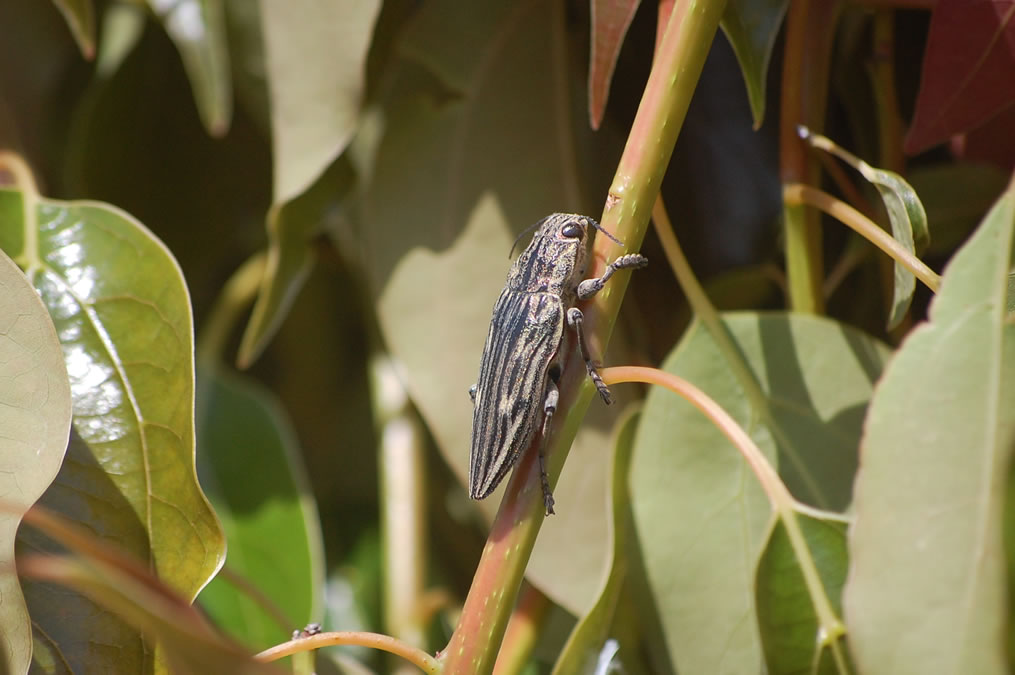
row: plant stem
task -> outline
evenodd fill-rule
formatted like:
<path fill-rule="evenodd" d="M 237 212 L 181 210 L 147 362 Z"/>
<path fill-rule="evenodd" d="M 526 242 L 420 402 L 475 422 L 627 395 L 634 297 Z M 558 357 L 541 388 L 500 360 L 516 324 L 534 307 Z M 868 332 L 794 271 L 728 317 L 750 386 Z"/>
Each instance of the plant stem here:
<path fill-rule="evenodd" d="M 422 650 L 410 646 L 390 636 L 374 633 L 358 631 L 345 631 L 343 632 L 328 632 L 294 639 L 262 651 L 254 657 L 261 661 L 269 662 L 301 652 L 337 645 L 357 645 L 380 650 L 395 654 L 414 664 L 426 673 L 441 673 L 441 666 L 438 660 Z"/>
<path fill-rule="evenodd" d="M 543 519 L 543 508 L 535 444 L 545 443 L 551 484 L 555 484 L 578 426 L 594 392 L 577 352 L 570 354 L 561 382 L 559 408 L 548 439 L 535 438 L 515 469 L 494 522 L 457 627 L 443 655 L 448 673 L 481 674 L 491 672 L 525 569 Z M 647 230 L 649 215 L 725 5 L 725 0 L 678 1 L 669 21 L 607 199 L 601 224 L 636 249 Z M 620 274 L 591 302 L 585 312 L 587 336 L 594 354 L 603 354 L 625 290 L 628 274 Z M 602 274 L 607 259 L 616 256 L 615 244 L 604 237 L 597 237 L 590 274 Z"/>
<path fill-rule="evenodd" d="M 800 182 L 817 185 L 819 174 L 819 164 L 808 156 L 796 132 L 797 125 L 803 124 L 816 129 L 822 129 L 826 106 L 829 57 L 840 3 L 835 0 L 812 0 L 790 3 L 786 21 L 780 128 L 780 174 L 783 184 Z M 783 220 L 787 276 L 790 304 L 794 311 L 821 314 L 824 310 L 822 287 L 823 274 L 821 232 L 816 215 L 798 206 L 784 204 Z"/>
<path fill-rule="evenodd" d="M 408 396 L 396 372 L 396 366 L 387 355 L 376 354 L 371 361 L 371 384 L 374 414 L 379 424 L 380 450 L 379 473 L 380 485 L 382 556 L 384 579 L 383 607 L 384 629 L 390 635 L 411 644 L 425 644 L 425 628 L 420 610 L 424 593 L 426 549 L 425 494 L 425 455 L 421 429 L 411 410 Z"/>

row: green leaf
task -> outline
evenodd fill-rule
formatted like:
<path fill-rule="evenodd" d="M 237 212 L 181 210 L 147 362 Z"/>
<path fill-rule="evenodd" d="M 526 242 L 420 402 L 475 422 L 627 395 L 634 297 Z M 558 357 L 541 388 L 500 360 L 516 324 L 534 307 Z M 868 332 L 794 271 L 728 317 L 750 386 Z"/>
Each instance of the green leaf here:
<path fill-rule="evenodd" d="M 224 549 L 221 529 L 196 480 L 194 464 L 193 408 L 193 341 L 189 295 L 175 260 L 150 232 L 124 212 L 97 202 L 59 202 L 8 189 L 0 189 L 0 244 L 25 270 L 54 320 L 69 375 L 74 415 L 72 436 L 65 463 L 41 502 L 148 562 L 163 581 L 191 600 L 221 565 Z M 131 663 L 144 664 L 146 656 L 137 635 L 81 597 L 34 584 L 24 587 L 33 620 L 56 645 L 68 663 L 114 672 Z M 46 548 L 42 541 L 22 535 L 19 539 L 24 546 Z M 88 648 L 92 639 L 111 648 L 100 655 Z"/>
<path fill-rule="evenodd" d="M 0 494 L 5 508 L 0 513 L 0 629 L 4 637 L 0 642 L 0 672 L 27 673 L 32 653 L 32 626 L 14 567 L 14 542 L 22 515 L 43 493 L 57 474 L 64 457 L 71 420 L 70 387 L 59 341 L 47 311 L 33 287 L 10 258 L 0 250 L 0 430 Z"/>
<path fill-rule="evenodd" d="M 612 545 L 605 577 L 602 581 L 595 601 L 588 613 L 583 616 L 574 627 L 554 666 L 553 674 L 563 674 L 592 672 L 605 642 L 611 636 L 610 632 L 629 570 L 626 548 L 628 544 L 630 520 L 630 498 L 627 485 L 628 472 L 638 416 L 632 413 L 625 416 L 618 425 L 610 480 L 611 486 L 611 511 L 612 521 L 610 530 Z"/>
<path fill-rule="evenodd" d="M 922 204 L 911 186 L 900 176 L 894 172 L 873 169 L 860 172 L 876 186 L 881 195 L 891 223 L 893 236 L 907 251 L 914 254 L 925 249 L 929 242 L 929 233 L 927 225 L 927 217 Z M 909 308 L 915 288 L 915 276 L 899 262 L 894 261 L 893 305 L 887 324 L 889 331 L 899 325 Z"/>
<path fill-rule="evenodd" d="M 771 54 L 788 6 L 788 0 L 765 0 L 761 2 L 754 0 L 730 0 L 727 4 L 720 24 L 735 53 L 743 75 L 756 129 L 760 127 L 764 118 L 766 85 Z"/>
<path fill-rule="evenodd" d="M 86 59 L 91 59 L 95 52 L 95 21 L 94 8 L 91 0 L 54 0 L 55 4 L 63 15 L 82 54 Z"/>
<path fill-rule="evenodd" d="M 671 660 L 679 672 L 758 672 L 762 663 L 762 650 L 754 613 L 754 569 L 768 535 L 771 508 L 756 479 L 729 441 L 699 411 L 666 390 L 652 389 L 643 410 L 631 472 L 632 506 L 649 585 L 656 599 Z M 723 323 L 759 381 L 780 439 L 777 464 L 785 481 L 799 492 L 814 493 L 841 509 L 848 503 L 864 409 L 889 350 L 857 330 L 822 318 L 791 314 L 732 313 L 723 315 Z M 697 385 L 737 420 L 772 461 L 778 454 L 772 429 L 763 425 L 705 328 L 696 321 L 661 367 Z"/>
<path fill-rule="evenodd" d="M 768 674 L 775 675 L 802 673 L 835 674 L 840 672 L 827 648 L 830 637 L 821 635 L 819 619 L 814 608 L 814 602 L 805 584 L 800 561 L 792 547 L 784 523 L 777 519 L 757 567 L 755 596 L 760 633 Z M 846 544 L 846 520 L 833 514 L 813 514 L 797 511 L 795 515 L 825 591 L 837 615 L 841 616 L 841 592 L 846 578 L 848 559 Z"/>
<path fill-rule="evenodd" d="M 914 188 L 896 173 L 874 167 L 841 148 L 824 136 L 814 134 L 804 127 L 800 127 L 801 136 L 814 146 L 837 156 L 855 169 L 878 189 L 891 223 L 893 238 L 910 253 L 914 255 L 926 249 L 930 240 L 926 213 Z M 896 260 L 894 266 L 893 303 L 887 325 L 889 331 L 899 325 L 909 308 L 915 288 L 915 276 L 905 267 Z"/>
<path fill-rule="evenodd" d="M 200 594 L 200 603 L 214 621 L 237 639 L 258 650 L 287 640 L 293 630 L 321 619 L 321 600 L 324 596 L 322 536 L 317 511 L 310 492 L 294 431 L 279 404 L 260 385 L 208 363 L 200 369 L 197 432 L 201 451 L 199 473 L 226 531 L 228 547 L 227 568 L 252 583 L 278 610 L 274 615 L 219 574 Z"/>
<path fill-rule="evenodd" d="M 930 320 L 910 333 L 887 370 L 870 407 L 862 450 L 864 459 L 856 484 L 856 523 L 850 534 L 852 569 L 844 600 L 854 658 L 863 673 L 1002 673 L 1008 670 L 1003 660 L 1007 608 L 1001 530 L 1001 510 L 1015 430 L 1015 326 L 1005 322 L 1005 298 L 1015 212 L 1015 193 L 1011 186 L 967 244 L 962 247 L 946 268 L 940 291 L 930 306 Z"/>
<path fill-rule="evenodd" d="M 350 140 L 357 124 L 364 87 L 365 62 L 380 4 L 379 0 L 336 0 L 329 2 L 314 0 L 273 0 L 261 3 L 261 22 L 265 48 L 265 63 L 268 79 L 274 152 L 274 204 L 284 204 L 307 190 L 342 152 Z"/>
<path fill-rule="evenodd" d="M 232 89 L 223 6 L 221 0 L 147 0 L 148 4 L 160 19 L 167 33 L 176 46 L 190 81 L 198 111 L 206 130 L 213 136 L 223 136 L 229 129 L 232 113 Z"/>
<path fill-rule="evenodd" d="M 376 300 L 384 341 L 405 368 L 407 389 L 438 443 L 438 447 L 462 483 L 466 483 L 472 410 L 466 390 L 475 382 L 492 309 L 510 266 L 508 253 L 516 233 L 554 211 L 590 211 L 580 196 L 581 174 L 568 138 L 570 126 L 586 123 L 582 105 L 573 105 L 555 73 L 567 72 L 566 33 L 562 5 L 535 1 L 464 3 L 442 0 L 423 4 L 405 29 L 383 114 L 384 129 L 363 202 L 365 264 Z M 596 591 L 606 557 L 608 418 L 597 405 L 598 430 L 587 423 L 578 435 L 572 458 L 555 489 L 559 513 L 544 524 L 527 571 L 528 579 L 574 614 L 585 614 Z M 500 491 L 479 504 L 490 516 L 498 506 Z M 616 353 L 598 355 L 608 364 Z"/>

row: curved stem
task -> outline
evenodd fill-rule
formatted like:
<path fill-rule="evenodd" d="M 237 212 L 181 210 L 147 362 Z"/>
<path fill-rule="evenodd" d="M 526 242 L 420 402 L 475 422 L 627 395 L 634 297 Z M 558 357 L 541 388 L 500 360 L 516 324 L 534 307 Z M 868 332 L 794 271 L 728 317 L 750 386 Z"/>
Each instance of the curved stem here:
<path fill-rule="evenodd" d="M 441 673 L 441 666 L 436 658 L 421 650 L 410 646 L 392 637 L 375 633 L 356 631 L 344 631 L 342 632 L 328 632 L 294 639 L 274 646 L 257 654 L 255 658 L 264 662 L 270 662 L 290 655 L 336 645 L 355 645 L 382 650 L 402 657 L 426 673 Z"/>
<path fill-rule="evenodd" d="M 787 204 L 808 205 L 813 206 L 830 215 L 860 234 L 906 268 L 932 291 L 936 293 L 940 285 L 940 277 L 924 263 L 900 245 L 895 239 L 876 224 L 851 206 L 817 189 L 801 184 L 791 184 L 784 187 L 784 200 Z"/>

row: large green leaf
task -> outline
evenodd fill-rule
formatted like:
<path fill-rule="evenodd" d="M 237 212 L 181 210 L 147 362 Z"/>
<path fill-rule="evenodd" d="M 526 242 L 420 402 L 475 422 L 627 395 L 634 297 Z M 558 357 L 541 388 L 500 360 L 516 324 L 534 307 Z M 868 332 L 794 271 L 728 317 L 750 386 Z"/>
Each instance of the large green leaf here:
<path fill-rule="evenodd" d="M 5 507 L 0 513 L 0 631 L 0 672 L 21 673 L 27 671 L 31 656 L 32 635 L 29 617 L 14 568 L 14 542 L 21 516 L 43 493 L 55 477 L 64 457 L 71 420 L 70 387 L 59 341 L 48 313 L 35 290 L 11 259 L 0 250 L 0 430 L 0 495 Z M 18 508 L 18 512 L 7 511 L 11 507 Z"/>
<path fill-rule="evenodd" d="M 289 638 L 291 631 L 321 619 L 321 601 L 324 595 L 322 537 L 316 508 L 310 495 L 294 432 L 278 403 L 259 386 L 210 363 L 200 370 L 197 437 L 201 451 L 199 466 L 201 479 L 222 521 L 228 544 L 227 569 L 245 578 L 283 614 L 275 617 L 246 593 L 219 575 L 201 592 L 200 603 L 216 623 L 244 643 L 260 651 Z"/>
<path fill-rule="evenodd" d="M 148 4 L 156 14 L 179 51 L 183 64 L 189 78 L 200 117 L 208 133 L 214 136 L 224 135 L 229 129 L 232 113 L 232 89 L 224 12 L 222 0 L 146 0 Z"/>
<path fill-rule="evenodd" d="M 754 609 L 754 570 L 769 530 L 770 505 L 753 474 L 726 438 L 694 407 L 665 390 L 652 390 L 644 407 L 631 468 L 632 504 L 649 583 L 656 600 L 672 662 L 682 672 L 758 672 L 763 658 Z M 888 352 L 884 346 L 855 329 L 824 319 L 804 315 L 733 313 L 724 315 L 724 325 L 760 383 L 771 417 L 779 428 L 778 464 L 787 482 L 804 491 L 809 485 L 841 508 L 848 500 L 865 406 Z M 694 323 L 662 366 L 699 387 L 738 421 L 773 462 L 778 455 L 772 429 L 763 425 L 702 324 Z M 787 472 L 792 462 L 797 463 L 792 475 Z"/>
<path fill-rule="evenodd" d="M 0 245 L 26 272 L 53 317 L 69 374 L 73 407 L 73 432 L 65 463 L 41 502 L 148 562 L 161 579 L 191 600 L 221 565 L 224 549 L 222 531 L 196 480 L 194 461 L 193 407 L 193 343 L 189 297 L 177 264 L 161 243 L 139 223 L 121 211 L 99 203 L 50 201 L 17 190 L 1 189 L 0 194 Z M 149 659 L 137 634 L 84 598 L 37 583 L 24 587 L 32 616 L 42 635 L 68 664 L 113 671 L 141 669 Z M 46 547 L 37 537 L 19 536 L 26 549 Z M 110 647 L 95 651 L 92 642 Z"/>
<path fill-rule="evenodd" d="M 863 462 L 856 485 L 856 522 L 850 536 L 852 568 L 844 599 L 851 643 L 859 668 L 865 673 L 1005 673 L 1003 636 L 1007 615 L 1001 524 L 1002 507 L 1015 430 L 1015 325 L 1005 321 L 1005 299 L 1015 211 L 1015 190 L 1010 186 L 969 242 L 960 249 L 946 269 L 940 291 L 930 307 L 930 320 L 910 333 L 887 370 L 870 407 L 863 444 Z"/>
<path fill-rule="evenodd" d="M 465 483 L 472 411 L 466 390 L 476 381 L 480 357 L 493 306 L 510 265 L 507 255 L 516 232 L 554 211 L 582 211 L 579 170 L 570 140 L 570 126 L 585 123 L 583 107 L 572 102 L 560 76 L 567 74 L 566 35 L 562 5 L 535 1 L 460 3 L 445 0 L 423 4 L 406 27 L 383 116 L 384 129 L 364 199 L 363 214 L 367 269 L 378 299 L 379 319 L 386 343 L 405 368 L 407 388 L 456 474 Z M 585 426 L 556 490 L 558 516 L 546 520 L 526 574 L 553 599 L 575 613 L 585 613 L 594 596 L 606 558 L 608 435 Z M 480 504 L 491 513 L 500 501 L 499 491 Z M 598 357 L 610 363 L 612 352 Z"/>

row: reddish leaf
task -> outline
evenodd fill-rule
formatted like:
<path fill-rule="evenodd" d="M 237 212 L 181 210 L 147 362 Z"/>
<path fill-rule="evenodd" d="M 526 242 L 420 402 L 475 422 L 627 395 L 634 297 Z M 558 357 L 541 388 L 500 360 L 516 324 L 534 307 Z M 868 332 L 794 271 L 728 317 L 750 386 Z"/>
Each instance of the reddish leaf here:
<path fill-rule="evenodd" d="M 591 0 L 591 52 L 588 84 L 590 124 L 593 129 L 598 129 L 602 120 L 617 59 L 625 36 L 641 0 Z"/>
<path fill-rule="evenodd" d="M 1008 171 L 1015 169 L 1015 135 L 1011 131 L 1015 126 L 1015 105 L 1008 107 L 983 125 L 965 135 L 955 137 L 951 145 L 953 153 L 957 156 L 971 162 L 992 164 Z"/>
<path fill-rule="evenodd" d="M 906 153 L 913 154 L 946 140 L 953 135 L 978 127 L 1005 108 L 1015 104 L 1015 22 L 1011 21 L 1015 10 L 1014 0 L 940 0 L 933 12 L 914 119 L 904 145 Z"/>

